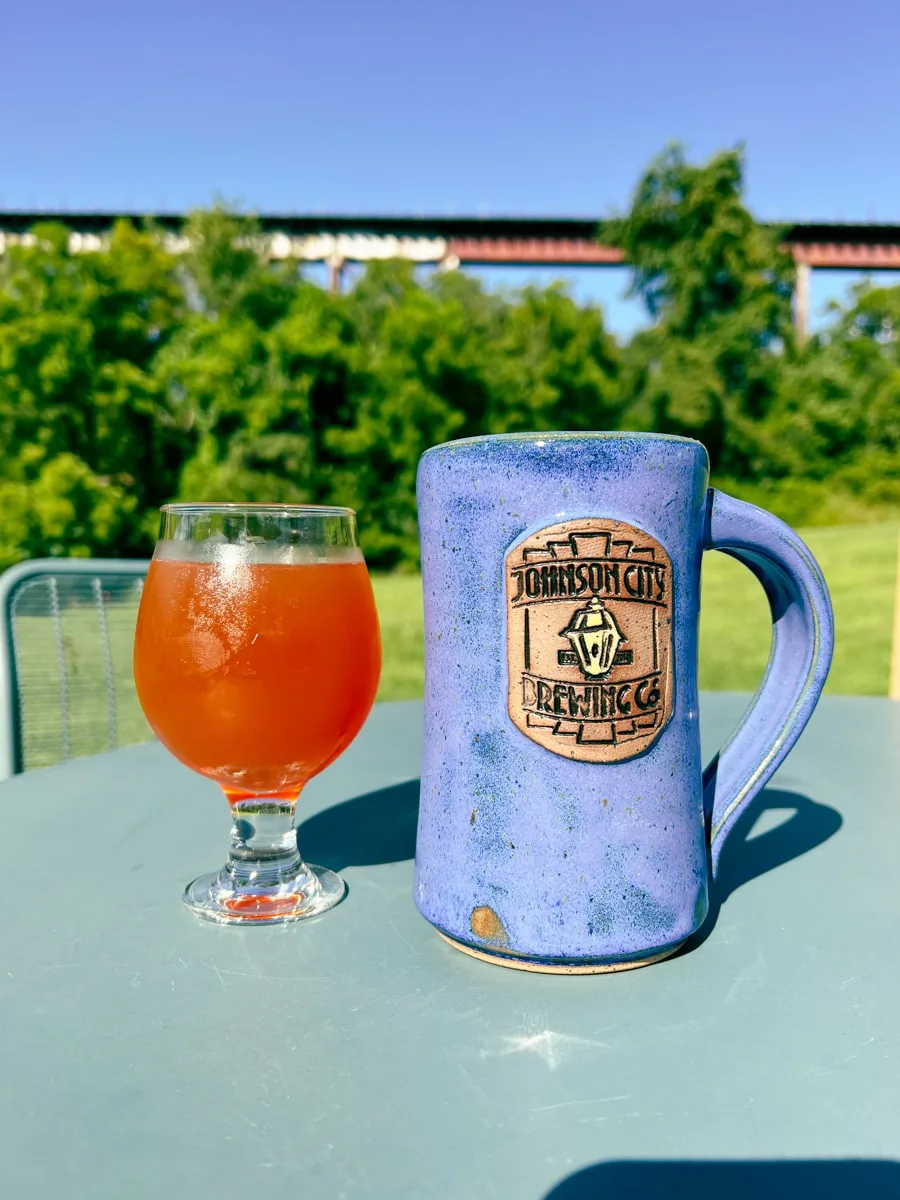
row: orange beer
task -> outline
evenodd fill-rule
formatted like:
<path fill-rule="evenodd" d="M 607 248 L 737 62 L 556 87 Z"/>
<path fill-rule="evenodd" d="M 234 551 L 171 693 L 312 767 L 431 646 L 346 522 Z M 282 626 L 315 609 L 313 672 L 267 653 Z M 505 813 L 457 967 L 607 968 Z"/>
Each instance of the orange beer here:
<path fill-rule="evenodd" d="M 370 710 L 379 681 L 381 652 L 377 615 L 367 569 L 359 551 L 349 548 L 338 558 L 291 562 L 254 561 L 238 547 L 225 547 L 214 561 L 186 561 L 157 556 L 150 565 L 140 606 L 135 646 L 135 680 L 142 707 L 157 737 L 181 762 L 221 784 L 232 803 L 258 794 L 290 796 L 339 755 L 356 736 Z"/>

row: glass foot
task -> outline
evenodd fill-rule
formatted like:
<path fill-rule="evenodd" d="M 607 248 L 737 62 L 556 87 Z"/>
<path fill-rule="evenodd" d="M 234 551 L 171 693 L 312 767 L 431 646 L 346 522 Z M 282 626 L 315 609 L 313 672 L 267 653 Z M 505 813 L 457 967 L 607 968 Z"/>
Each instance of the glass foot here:
<path fill-rule="evenodd" d="M 327 868 L 303 864 L 305 869 L 302 873 L 273 887 L 238 886 L 228 866 L 218 873 L 198 877 L 187 886 L 183 894 L 183 903 L 200 918 L 224 924 L 271 924 L 302 920 L 319 915 L 339 903 L 344 896 L 346 888 L 343 878 Z"/>

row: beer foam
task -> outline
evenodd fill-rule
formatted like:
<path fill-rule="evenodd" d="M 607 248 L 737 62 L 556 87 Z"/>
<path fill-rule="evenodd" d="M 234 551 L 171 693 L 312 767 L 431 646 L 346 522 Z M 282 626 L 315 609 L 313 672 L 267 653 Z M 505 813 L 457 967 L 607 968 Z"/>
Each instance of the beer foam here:
<path fill-rule="evenodd" d="M 307 544 L 292 544 L 276 540 L 250 539 L 237 543 L 212 537 L 204 540 L 164 540 L 157 543 L 154 558 L 158 560 L 192 563 L 206 563 L 224 567 L 261 564 L 270 565 L 301 566 L 329 564 L 360 564 L 364 562 L 362 550 L 358 546 Z"/>

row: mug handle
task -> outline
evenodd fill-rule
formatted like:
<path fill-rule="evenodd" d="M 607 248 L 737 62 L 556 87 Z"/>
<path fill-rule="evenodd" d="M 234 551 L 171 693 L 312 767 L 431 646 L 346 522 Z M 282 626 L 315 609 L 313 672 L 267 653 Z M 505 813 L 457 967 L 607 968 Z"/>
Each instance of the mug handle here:
<path fill-rule="evenodd" d="M 827 677 L 833 650 L 833 615 L 828 590 L 823 575 L 809 548 L 792 529 L 769 512 L 711 488 L 708 495 L 704 548 L 722 551 L 747 566 L 763 586 L 770 605 L 774 634 L 767 668 L 755 696 L 737 729 L 703 772 L 703 800 L 707 821 L 712 874 L 715 879 L 723 844 L 735 822 L 785 759 L 813 712 Z"/>

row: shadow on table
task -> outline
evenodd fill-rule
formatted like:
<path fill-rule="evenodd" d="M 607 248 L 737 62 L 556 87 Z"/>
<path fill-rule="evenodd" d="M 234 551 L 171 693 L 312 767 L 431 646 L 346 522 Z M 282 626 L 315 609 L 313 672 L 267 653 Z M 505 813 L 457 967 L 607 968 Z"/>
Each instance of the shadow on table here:
<path fill-rule="evenodd" d="M 298 843 L 305 859 L 338 871 L 354 866 L 365 866 L 403 861 L 414 858 L 419 798 L 419 779 L 414 779 L 356 797 L 308 817 L 298 828 Z"/>
<path fill-rule="evenodd" d="M 900 1163 L 887 1160 L 819 1160 L 815 1161 L 730 1161 L 609 1162 L 592 1165 L 567 1177 L 545 1194 L 543 1200 L 695 1200 L 702 1197 L 730 1200 L 794 1200 L 847 1200 L 853 1196 L 870 1200 L 895 1200 L 900 1194 Z"/>
<path fill-rule="evenodd" d="M 710 887 L 710 909 L 704 924 L 684 945 L 679 954 L 690 953 L 707 939 L 716 925 L 722 906 L 731 894 L 744 884 L 797 858 L 819 846 L 837 833 L 843 823 L 840 813 L 830 806 L 818 803 L 799 793 L 776 788 L 766 788 L 752 801 L 733 827 L 722 849 L 717 877 Z M 767 831 L 752 837 L 748 836 L 766 812 L 779 813 L 789 812 L 787 819 Z"/>
<path fill-rule="evenodd" d="M 711 890 L 710 911 L 704 926 L 688 941 L 682 953 L 701 945 L 715 926 L 722 905 L 739 886 L 796 858 L 820 845 L 839 830 L 843 820 L 836 810 L 792 791 L 767 788 L 754 800 L 736 824 L 723 848 L 718 877 Z M 420 780 L 411 780 L 350 799 L 311 816 L 300 825 L 298 835 L 301 851 L 308 860 L 340 871 L 348 867 L 405 861 L 414 857 Z M 789 818 L 767 832 L 747 838 L 763 813 L 791 811 Z"/>

